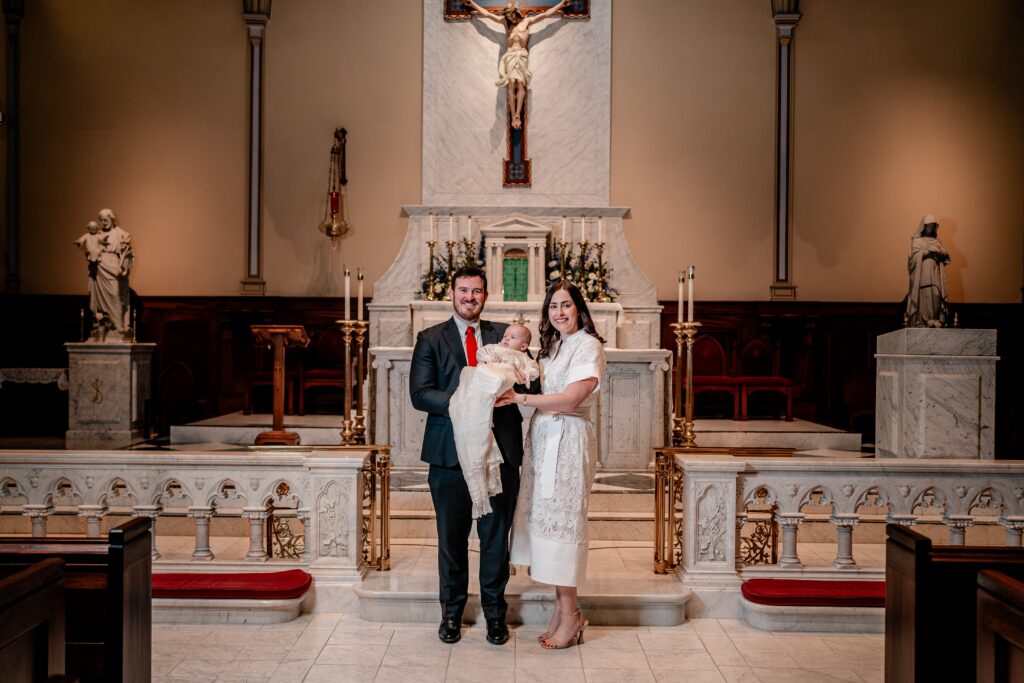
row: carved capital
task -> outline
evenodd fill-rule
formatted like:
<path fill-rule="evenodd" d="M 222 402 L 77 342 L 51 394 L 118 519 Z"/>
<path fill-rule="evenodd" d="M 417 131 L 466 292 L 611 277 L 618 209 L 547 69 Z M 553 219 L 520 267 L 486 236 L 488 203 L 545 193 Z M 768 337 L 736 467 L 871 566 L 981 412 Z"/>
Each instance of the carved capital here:
<path fill-rule="evenodd" d="M 999 524 L 1009 529 L 1016 531 L 1024 531 L 1024 516 L 1001 516 L 996 520 Z"/>
<path fill-rule="evenodd" d="M 917 516 L 912 514 L 890 514 L 886 518 L 887 522 L 901 526 L 908 527 L 916 524 Z"/>
<path fill-rule="evenodd" d="M 188 508 L 187 515 L 189 518 L 199 520 L 209 520 L 213 515 L 215 511 L 213 507 L 207 506 L 193 506 Z"/>
<path fill-rule="evenodd" d="M 162 506 L 156 505 L 141 505 L 132 507 L 132 517 L 147 517 L 152 519 L 156 519 L 161 514 L 163 510 Z"/>
<path fill-rule="evenodd" d="M 966 529 L 974 526 L 975 523 L 973 518 L 968 515 L 943 515 L 942 520 L 944 524 L 956 529 Z"/>
<path fill-rule="evenodd" d="M 859 521 L 860 515 L 853 513 L 840 513 L 831 515 L 829 519 L 832 524 L 838 527 L 851 528 L 855 526 Z"/>
<path fill-rule="evenodd" d="M 44 504 L 29 504 L 22 507 L 22 515 L 32 518 L 44 518 L 53 514 L 55 509 L 52 505 Z"/>
<path fill-rule="evenodd" d="M 776 513 L 775 519 L 782 527 L 797 527 L 805 520 L 805 514 L 801 513 Z"/>

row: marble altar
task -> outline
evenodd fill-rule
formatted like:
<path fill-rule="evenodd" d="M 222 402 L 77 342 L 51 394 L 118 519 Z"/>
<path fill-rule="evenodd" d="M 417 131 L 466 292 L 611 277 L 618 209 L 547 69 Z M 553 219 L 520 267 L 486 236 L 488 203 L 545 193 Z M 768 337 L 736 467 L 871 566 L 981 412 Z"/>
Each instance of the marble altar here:
<path fill-rule="evenodd" d="M 994 459 L 996 331 L 992 329 L 934 328 L 906 328 L 879 336 L 877 341 L 876 410 L 876 446 L 879 457 L 965 459 Z"/>

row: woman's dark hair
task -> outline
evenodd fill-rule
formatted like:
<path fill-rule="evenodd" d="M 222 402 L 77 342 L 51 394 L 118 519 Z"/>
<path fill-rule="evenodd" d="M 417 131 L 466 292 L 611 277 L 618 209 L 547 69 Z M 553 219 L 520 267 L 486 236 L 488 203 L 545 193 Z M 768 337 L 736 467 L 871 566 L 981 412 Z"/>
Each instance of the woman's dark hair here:
<path fill-rule="evenodd" d="M 587 304 L 576 285 L 567 281 L 552 284 L 547 291 L 542 307 L 541 317 L 539 325 L 540 341 L 540 349 L 537 358 L 543 358 L 549 355 L 556 339 L 560 339 L 560 333 L 551 325 L 548 312 L 551 300 L 555 292 L 562 290 L 567 291 L 576 308 L 578 328 L 583 330 L 603 343 L 606 342 L 597 332 Z"/>
<path fill-rule="evenodd" d="M 484 270 L 475 266 L 462 266 L 455 271 L 452 276 L 452 288 L 454 288 L 459 278 L 480 278 L 483 282 L 484 287 L 483 288 L 485 293 L 487 293 L 487 277 Z"/>

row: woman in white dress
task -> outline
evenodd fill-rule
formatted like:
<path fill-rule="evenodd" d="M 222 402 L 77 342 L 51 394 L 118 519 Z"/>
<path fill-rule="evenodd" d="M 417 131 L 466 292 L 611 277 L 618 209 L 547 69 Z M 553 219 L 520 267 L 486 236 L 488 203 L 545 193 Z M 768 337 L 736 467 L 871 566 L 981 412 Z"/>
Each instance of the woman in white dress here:
<path fill-rule="evenodd" d="M 549 288 L 543 305 L 540 332 L 541 395 L 505 393 L 498 404 L 513 402 L 535 408 L 522 467 L 522 481 L 513 525 L 511 563 L 529 565 L 533 580 L 555 585 L 556 605 L 547 631 L 538 638 L 547 649 L 560 649 L 580 643 L 586 622 L 577 605 L 577 586 L 585 578 L 588 543 L 587 524 L 589 495 L 599 456 L 591 413 L 604 376 L 606 364 L 603 341 L 596 331 L 587 306 L 577 287 L 570 283 L 558 283 Z"/>

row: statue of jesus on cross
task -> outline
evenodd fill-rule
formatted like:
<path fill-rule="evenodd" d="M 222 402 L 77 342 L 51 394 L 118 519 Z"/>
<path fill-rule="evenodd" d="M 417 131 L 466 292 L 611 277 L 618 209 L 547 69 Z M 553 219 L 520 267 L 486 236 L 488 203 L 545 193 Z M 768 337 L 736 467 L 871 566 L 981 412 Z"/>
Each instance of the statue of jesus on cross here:
<path fill-rule="evenodd" d="M 552 16 L 571 2 L 571 0 L 563 0 L 541 13 L 534 16 L 528 16 L 519 9 L 515 0 L 509 0 L 499 14 L 486 9 L 473 0 L 464 0 L 464 4 L 473 9 L 475 13 L 503 25 L 506 33 L 507 49 L 499 65 L 499 79 L 496 83 L 496 87 L 505 87 L 507 92 L 507 104 L 512 128 L 519 129 L 522 124 L 522 113 L 529 83 L 532 76 L 528 64 L 528 44 L 531 26 Z"/>

